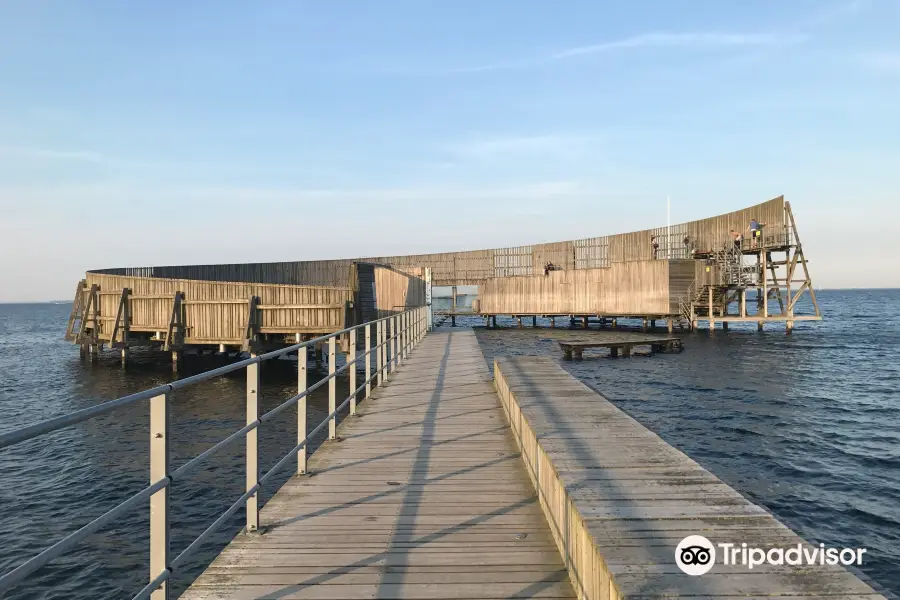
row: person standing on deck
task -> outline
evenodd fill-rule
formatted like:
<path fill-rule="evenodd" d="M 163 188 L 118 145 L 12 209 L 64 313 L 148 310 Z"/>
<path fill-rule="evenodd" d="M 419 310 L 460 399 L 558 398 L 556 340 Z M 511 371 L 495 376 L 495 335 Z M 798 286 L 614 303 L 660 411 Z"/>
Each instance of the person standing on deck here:
<path fill-rule="evenodd" d="M 762 228 L 767 224 L 759 222 L 755 217 L 751 219 L 750 224 L 749 230 L 751 237 L 751 248 L 756 249 L 758 246 L 758 240 L 761 240 L 762 232 Z"/>
<path fill-rule="evenodd" d="M 742 239 L 742 233 L 739 232 L 732 229 L 730 231 L 735 249 L 739 252 L 741 251 Z"/>
<path fill-rule="evenodd" d="M 653 236 L 652 238 L 651 236 L 651 241 L 653 252 L 652 258 L 657 260 L 658 256 L 658 252 L 659 246 L 658 238 L 657 236 Z"/>

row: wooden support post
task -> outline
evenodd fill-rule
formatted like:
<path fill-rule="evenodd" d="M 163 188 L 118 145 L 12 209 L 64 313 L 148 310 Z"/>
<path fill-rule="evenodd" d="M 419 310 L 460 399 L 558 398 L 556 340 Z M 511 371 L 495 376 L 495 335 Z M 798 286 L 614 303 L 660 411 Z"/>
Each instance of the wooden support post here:
<path fill-rule="evenodd" d="M 490 328 L 490 317 L 486 315 L 485 316 L 485 328 Z"/>
<path fill-rule="evenodd" d="M 371 395 L 371 359 L 372 355 L 371 348 L 372 350 L 371 337 L 371 324 L 365 324 L 365 379 L 366 383 L 365 388 L 365 398 L 368 399 Z"/>
<path fill-rule="evenodd" d="M 304 395 L 297 403 L 297 442 L 298 446 L 307 436 L 307 426 L 308 396 Z M 298 394 L 303 392 L 308 388 L 307 377 L 307 372 L 308 352 L 306 347 L 303 347 L 298 350 L 298 373 L 297 384 Z M 305 445 L 298 453 L 297 474 L 301 475 L 307 473 L 307 448 Z"/>
<path fill-rule="evenodd" d="M 729 324 L 728 321 L 723 321 L 722 324 L 723 331 L 727 331 L 728 329 Z"/>
<path fill-rule="evenodd" d="M 713 302 L 713 287 L 709 285 L 708 292 L 708 306 L 709 330 L 713 331 L 715 326 Z"/>
<path fill-rule="evenodd" d="M 583 327 L 584 329 L 588 329 L 589 327 L 589 317 L 587 316 L 585 316 L 581 319 L 583 319 Z"/>
<path fill-rule="evenodd" d="M 667 321 L 667 330 L 669 334 L 673 333 L 674 327 L 674 319 L 672 318 L 668 318 Z"/>
<path fill-rule="evenodd" d="M 746 293 L 747 289 L 742 287 L 739 291 L 740 295 L 740 317 L 747 317 L 746 304 Z"/>
<path fill-rule="evenodd" d="M 523 328 L 522 319 L 520 316 L 515 318 L 517 318 L 517 327 L 519 328 Z"/>
<path fill-rule="evenodd" d="M 246 425 L 257 422 L 259 418 L 259 392 L 260 380 L 258 362 L 246 366 L 247 381 L 246 386 Z M 258 446 L 259 434 L 259 426 L 246 433 L 246 485 L 245 492 L 249 492 L 258 485 L 259 473 Z M 246 533 L 258 532 L 259 527 L 259 491 L 258 489 L 246 500 Z M 251 358 L 255 357 L 256 353 L 251 353 Z"/>
<path fill-rule="evenodd" d="M 627 345 L 626 345 L 622 347 L 622 356 L 625 357 L 630 357 L 631 355 L 631 346 Z"/>
<path fill-rule="evenodd" d="M 618 357 L 618 348 L 616 347 L 611 347 L 610 350 L 610 357 L 614 358 Z"/>
<path fill-rule="evenodd" d="M 127 366 L 129 350 L 127 346 L 121 348 L 121 364 L 122 368 Z"/>
<path fill-rule="evenodd" d="M 497 328 L 497 319 L 496 315 L 493 315 L 492 318 L 492 326 L 493 328 Z"/>
<path fill-rule="evenodd" d="M 532 324 L 533 328 L 537 327 L 537 318 L 538 317 L 534 316 L 532 318 Z"/>
<path fill-rule="evenodd" d="M 757 329 L 760 333 L 761 332 L 763 331 L 764 321 L 758 321 L 757 324 Z"/>
<path fill-rule="evenodd" d="M 171 355 L 172 365 L 173 371 L 177 371 L 180 363 L 182 359 L 182 352 L 179 350 L 172 350 Z"/>
<path fill-rule="evenodd" d="M 650 328 L 653 329 L 656 327 L 656 321 L 655 319 L 651 319 L 650 322 Z"/>
<path fill-rule="evenodd" d="M 357 330 L 349 331 L 349 344 L 348 361 L 353 363 L 349 368 L 349 391 L 351 399 L 350 402 L 350 415 L 356 415 L 357 403 L 357 398 L 356 391 L 357 385 L 356 378 L 358 365 L 356 363 Z"/>
<path fill-rule="evenodd" d="M 612 321 L 612 328 L 615 329 L 617 328 L 617 318 L 613 318 Z"/>
<path fill-rule="evenodd" d="M 155 579 L 170 566 L 170 484 L 150 495 L 150 581 Z M 150 399 L 150 483 L 154 484 L 169 475 L 170 459 L 170 403 L 168 394 L 163 394 Z M 169 600 L 169 586 L 166 580 L 150 596 L 151 600 Z"/>
<path fill-rule="evenodd" d="M 451 326 L 454 327 L 456 326 L 456 315 L 455 315 L 457 308 L 457 286 L 452 286 L 451 311 Z"/>
<path fill-rule="evenodd" d="M 794 321 L 792 320 L 787 320 L 786 323 L 786 335 L 791 335 L 794 327 Z"/>
<path fill-rule="evenodd" d="M 328 384 L 329 395 L 328 414 L 334 413 L 337 405 L 336 400 L 336 387 L 337 381 L 334 375 L 336 370 L 336 339 L 334 336 L 328 339 L 328 374 L 330 378 Z M 329 420 L 329 439 L 332 440 L 336 439 L 336 415 L 333 415 Z"/>
<path fill-rule="evenodd" d="M 571 347 L 567 347 L 565 348 L 564 349 L 564 360 L 572 360 L 573 356 L 573 353 Z"/>
<path fill-rule="evenodd" d="M 642 332 L 647 332 L 648 330 L 648 320 L 645 316 L 642 320 Z"/>
<path fill-rule="evenodd" d="M 577 348 L 573 350 L 574 359 L 577 360 L 583 360 L 583 349 L 579 348 Z"/>
<path fill-rule="evenodd" d="M 550 320 L 551 324 L 551 328 L 555 328 L 555 317 L 551 317 Z"/>

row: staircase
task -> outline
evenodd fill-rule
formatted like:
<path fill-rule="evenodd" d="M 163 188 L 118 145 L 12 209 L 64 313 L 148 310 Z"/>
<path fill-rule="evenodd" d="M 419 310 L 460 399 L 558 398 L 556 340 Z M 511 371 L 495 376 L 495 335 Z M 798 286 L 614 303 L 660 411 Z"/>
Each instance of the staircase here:
<path fill-rule="evenodd" d="M 692 317 L 709 317 L 709 289 L 713 290 L 713 316 L 724 314 L 727 303 L 734 298 L 729 297 L 730 289 L 736 286 L 754 285 L 761 275 L 758 271 L 756 265 L 744 265 L 743 255 L 739 248 L 729 241 L 720 249 L 713 253 L 712 258 L 717 267 L 718 281 L 712 283 L 700 284 L 695 280 L 690 286 L 680 302 L 680 313 L 683 319 L 690 322 Z"/>

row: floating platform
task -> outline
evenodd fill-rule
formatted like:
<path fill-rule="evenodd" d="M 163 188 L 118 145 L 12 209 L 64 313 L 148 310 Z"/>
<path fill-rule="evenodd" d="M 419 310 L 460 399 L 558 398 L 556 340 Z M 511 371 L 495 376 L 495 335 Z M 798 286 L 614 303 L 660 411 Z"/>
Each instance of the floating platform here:
<path fill-rule="evenodd" d="M 617 357 L 621 351 L 622 356 L 630 356 L 635 346 L 649 346 L 650 353 L 670 352 L 681 351 L 683 347 L 681 339 L 676 337 L 657 337 L 629 334 L 614 334 L 600 339 L 584 341 L 559 341 L 559 346 L 563 351 L 565 360 L 582 360 L 584 349 L 597 348 L 609 348 L 609 357 Z"/>

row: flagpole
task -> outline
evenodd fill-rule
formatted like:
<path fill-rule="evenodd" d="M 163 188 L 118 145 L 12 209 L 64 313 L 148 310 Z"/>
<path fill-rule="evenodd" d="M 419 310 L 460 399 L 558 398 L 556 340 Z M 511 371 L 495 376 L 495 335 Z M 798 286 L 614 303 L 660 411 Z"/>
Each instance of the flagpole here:
<path fill-rule="evenodd" d="M 667 241 L 667 258 L 671 260 L 671 249 L 670 226 L 670 196 L 667 195 L 667 233 L 666 237 Z"/>

